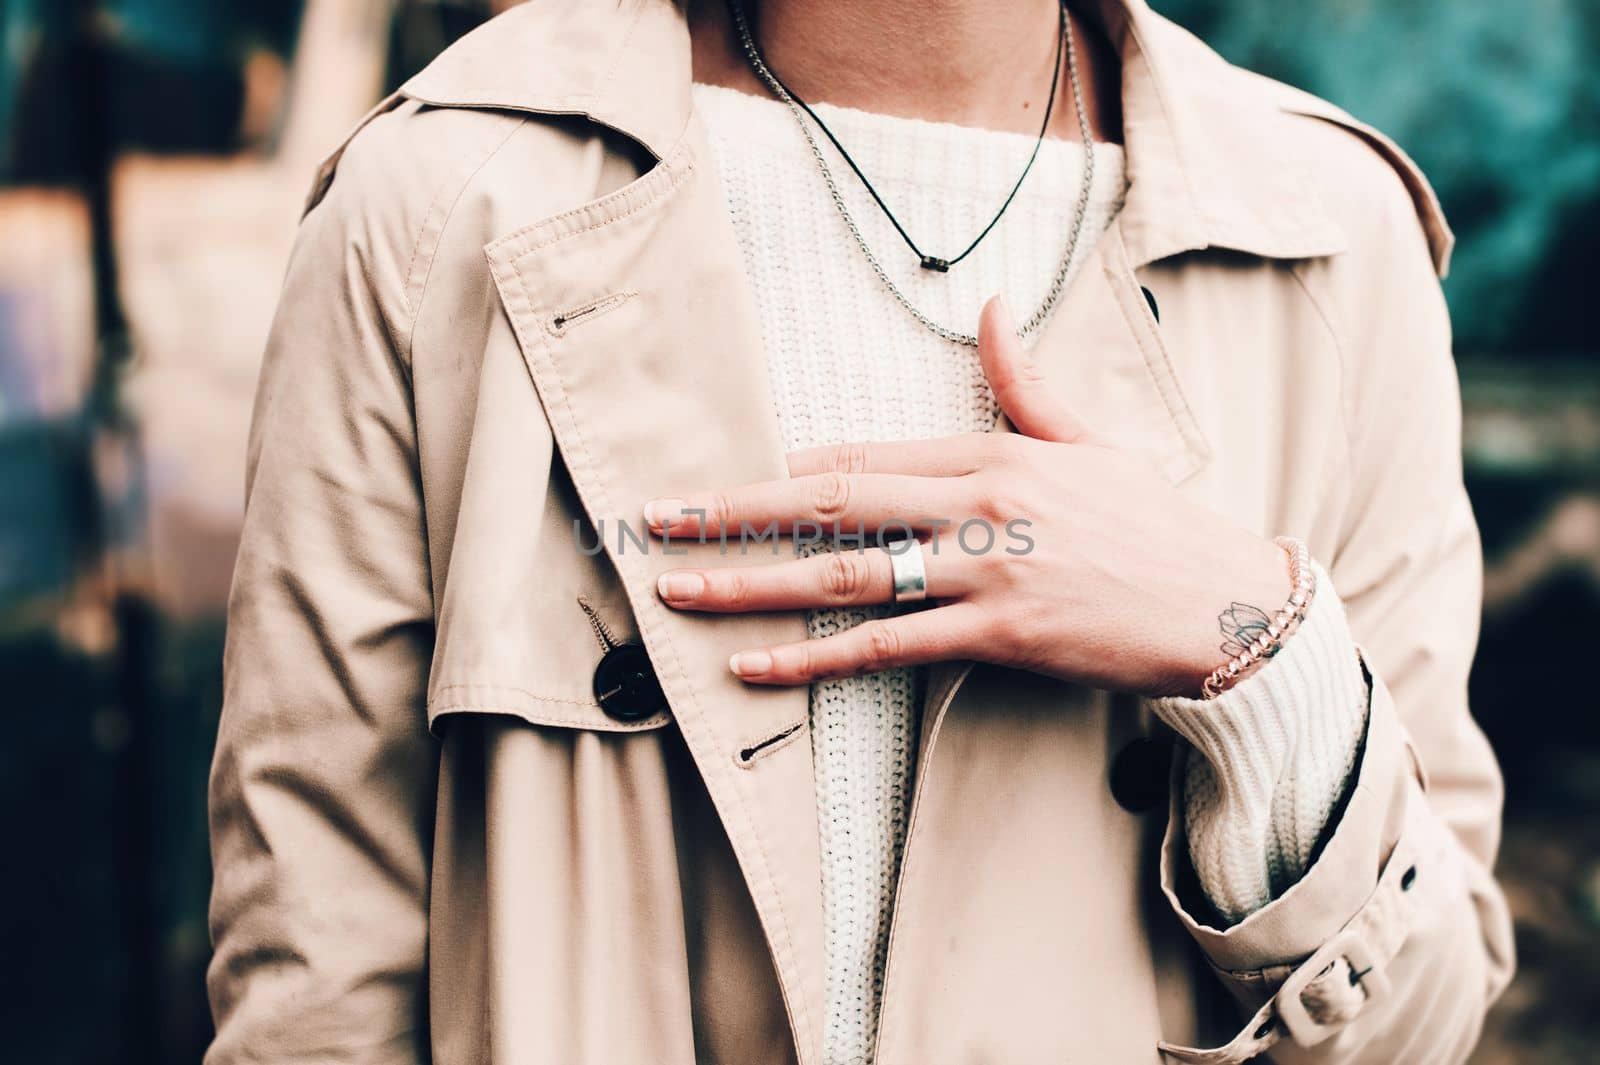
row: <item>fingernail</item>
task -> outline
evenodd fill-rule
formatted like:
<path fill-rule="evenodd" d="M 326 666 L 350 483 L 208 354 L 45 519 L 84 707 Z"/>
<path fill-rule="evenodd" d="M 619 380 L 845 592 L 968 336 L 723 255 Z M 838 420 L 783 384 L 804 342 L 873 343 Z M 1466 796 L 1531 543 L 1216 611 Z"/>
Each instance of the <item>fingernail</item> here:
<path fill-rule="evenodd" d="M 682 518 L 684 514 L 685 505 L 683 501 L 678 499 L 662 499 L 648 502 L 644 509 L 645 522 L 652 528 L 664 528 Z"/>
<path fill-rule="evenodd" d="M 705 586 L 705 579 L 698 573 L 683 571 L 663 573 L 658 580 L 658 592 L 663 599 L 669 601 L 683 601 L 696 599 L 703 593 Z"/>
<path fill-rule="evenodd" d="M 732 673 L 742 677 L 758 676 L 769 672 L 772 666 L 772 656 L 766 651 L 745 651 L 734 654 L 730 659 L 729 664 Z"/>

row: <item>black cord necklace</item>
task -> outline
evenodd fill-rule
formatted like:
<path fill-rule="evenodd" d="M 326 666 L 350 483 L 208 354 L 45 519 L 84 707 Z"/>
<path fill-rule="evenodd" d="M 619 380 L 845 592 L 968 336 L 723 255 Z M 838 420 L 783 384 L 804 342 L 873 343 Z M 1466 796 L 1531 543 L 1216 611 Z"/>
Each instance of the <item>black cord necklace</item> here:
<path fill-rule="evenodd" d="M 1016 196 L 1037 158 L 1048 128 L 1058 87 L 1062 57 L 1068 30 L 1065 0 L 1060 4 L 1057 48 L 1047 104 L 1037 139 L 1029 159 L 1004 202 L 987 225 L 962 252 L 948 260 L 924 253 L 894 215 L 867 177 L 835 135 L 808 104 L 789 88 L 767 64 L 744 19 L 741 0 L 729 0 L 730 9 L 757 74 L 771 81 L 771 87 L 786 95 L 811 118 L 837 150 L 908 247 L 918 258 L 923 269 L 945 272 L 968 256 L 995 227 Z"/>

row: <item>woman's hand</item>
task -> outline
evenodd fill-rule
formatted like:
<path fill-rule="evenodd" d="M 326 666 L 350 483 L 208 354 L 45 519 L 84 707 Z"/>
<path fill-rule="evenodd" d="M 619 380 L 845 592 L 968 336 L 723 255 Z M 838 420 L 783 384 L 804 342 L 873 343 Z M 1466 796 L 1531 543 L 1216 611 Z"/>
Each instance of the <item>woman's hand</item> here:
<path fill-rule="evenodd" d="M 950 659 L 985 661 L 1113 689 L 1152 695 L 1196 695 L 1204 678 L 1230 656 L 1222 650 L 1239 602 L 1271 614 L 1291 591 L 1282 549 L 1185 498 L 1144 462 L 1102 442 L 1034 366 L 998 296 L 985 305 L 980 325 L 980 356 L 987 379 L 1016 433 L 982 433 L 928 441 L 850 445 L 793 452 L 790 479 L 655 501 L 644 515 L 653 532 L 680 539 L 724 531 L 734 544 L 741 530 L 856 535 L 866 530 L 865 545 L 759 567 L 672 570 L 660 577 L 659 594 L 671 608 L 709 612 L 748 612 L 884 603 L 892 599 L 891 556 L 871 545 L 878 530 L 914 529 L 922 541 L 930 608 L 870 621 L 833 637 L 740 652 L 729 665 L 752 683 L 791 684 Z"/>

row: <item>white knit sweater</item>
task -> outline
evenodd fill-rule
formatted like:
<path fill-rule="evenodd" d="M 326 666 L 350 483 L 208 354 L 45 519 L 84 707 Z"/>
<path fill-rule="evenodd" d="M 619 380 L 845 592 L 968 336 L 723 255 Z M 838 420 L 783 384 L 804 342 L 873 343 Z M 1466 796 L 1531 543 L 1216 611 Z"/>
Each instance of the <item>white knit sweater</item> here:
<path fill-rule="evenodd" d="M 992 429 L 999 411 L 973 349 L 939 339 L 893 301 L 844 227 L 791 113 L 777 101 L 699 83 L 693 88 L 756 296 L 779 425 L 789 449 L 847 442 L 931 438 Z M 1366 690 L 1335 595 L 1318 596 L 1311 618 L 1273 663 L 1216 703 L 1158 700 L 1155 709 L 1202 752 L 1188 769 L 1187 827 L 1201 884 L 1224 915 L 1235 919 L 1266 903 L 1299 875 L 1352 766 L 1364 719 Z M 811 728 L 817 792 L 827 973 L 824 1065 L 867 1065 L 875 1040 L 887 939 L 916 756 L 920 672 L 899 668 L 861 677 L 818 682 L 811 691 Z M 1081 145 L 1050 139 L 1001 222 L 970 257 L 943 274 L 924 271 L 833 150 L 827 149 L 844 195 L 871 248 L 918 308 L 945 326 L 974 333 L 981 303 L 998 291 L 1021 319 L 1039 304 L 1056 270 L 1080 190 L 1084 158 Z M 1003 202 L 1034 145 L 1034 137 L 814 104 L 924 251 L 948 257 L 965 247 Z M 1097 143 L 1094 187 L 1076 261 L 1080 261 L 1119 210 L 1126 186 L 1121 148 Z M 809 634 L 823 638 L 889 612 L 877 609 L 817 609 L 808 614 Z"/>

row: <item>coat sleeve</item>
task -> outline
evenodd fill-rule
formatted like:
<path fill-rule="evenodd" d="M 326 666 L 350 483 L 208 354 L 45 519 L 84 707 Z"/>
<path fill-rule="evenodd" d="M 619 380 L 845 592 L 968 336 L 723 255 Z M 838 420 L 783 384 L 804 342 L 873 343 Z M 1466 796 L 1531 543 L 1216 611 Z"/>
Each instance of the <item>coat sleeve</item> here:
<path fill-rule="evenodd" d="M 415 1063 L 427 1060 L 424 983 L 429 852 L 437 756 L 425 724 L 425 686 L 433 636 L 432 605 L 408 372 L 395 337 L 405 335 L 382 291 L 391 290 L 384 208 L 341 179 L 302 222 L 268 343 L 251 427 L 244 527 L 230 597 L 224 668 L 224 702 L 208 790 L 214 878 L 209 916 L 214 952 L 207 985 L 217 1029 L 205 1063 Z"/>
<path fill-rule="evenodd" d="M 1229 928 L 1212 927 L 1187 904 L 1181 817 L 1170 826 L 1162 858 L 1163 887 L 1173 908 L 1250 1019 L 1232 1043 L 1212 1050 L 1162 1046 L 1171 1059 L 1201 1065 L 1226 1065 L 1264 1054 L 1280 1065 L 1423 1065 L 1464 1062 L 1476 1042 L 1488 1006 L 1509 981 L 1514 963 L 1507 905 L 1491 874 L 1498 842 L 1503 787 L 1495 760 L 1467 705 L 1467 679 L 1477 639 L 1483 579 L 1479 538 L 1462 479 L 1459 399 L 1447 312 L 1435 271 L 1444 261 L 1417 223 L 1416 203 L 1389 166 L 1354 183 L 1366 196 L 1350 253 L 1295 268 L 1299 281 L 1337 338 L 1346 367 L 1345 404 L 1350 484 L 1336 524 L 1319 547 L 1349 619 L 1370 687 L 1367 730 L 1347 803 L 1306 876 L 1269 905 Z"/>

